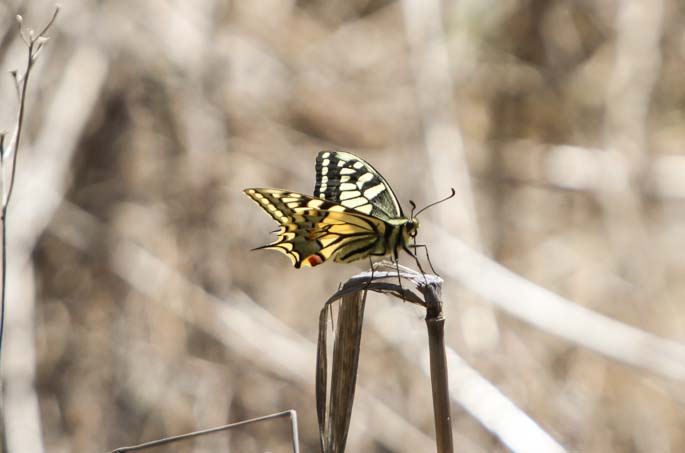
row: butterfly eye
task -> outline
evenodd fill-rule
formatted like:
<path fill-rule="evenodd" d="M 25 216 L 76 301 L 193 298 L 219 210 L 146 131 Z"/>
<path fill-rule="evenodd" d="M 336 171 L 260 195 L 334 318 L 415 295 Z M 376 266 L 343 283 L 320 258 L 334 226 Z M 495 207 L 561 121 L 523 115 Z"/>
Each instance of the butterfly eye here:
<path fill-rule="evenodd" d="M 411 221 L 407 223 L 407 231 L 410 237 L 415 238 L 417 235 L 418 223 L 414 221 Z"/>

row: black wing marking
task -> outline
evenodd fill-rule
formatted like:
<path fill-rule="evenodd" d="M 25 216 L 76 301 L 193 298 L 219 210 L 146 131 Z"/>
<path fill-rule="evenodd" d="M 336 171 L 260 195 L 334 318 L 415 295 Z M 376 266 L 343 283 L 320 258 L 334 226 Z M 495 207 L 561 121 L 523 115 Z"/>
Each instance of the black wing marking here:
<path fill-rule="evenodd" d="M 316 182 L 314 192 L 315 197 L 338 203 L 346 207 L 383 220 L 405 218 L 400 205 L 388 182 L 369 163 L 354 155 L 346 152 L 323 151 L 318 154 L 316 161 Z"/>

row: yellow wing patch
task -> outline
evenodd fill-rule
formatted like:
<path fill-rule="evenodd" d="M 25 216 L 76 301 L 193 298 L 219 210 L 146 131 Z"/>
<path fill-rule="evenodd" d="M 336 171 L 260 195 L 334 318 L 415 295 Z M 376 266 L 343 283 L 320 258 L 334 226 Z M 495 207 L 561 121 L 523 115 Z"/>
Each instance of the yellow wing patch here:
<path fill-rule="evenodd" d="M 385 231 L 388 226 L 384 221 L 329 201 L 279 189 L 251 188 L 243 191 L 275 220 L 281 225 L 277 233 L 278 239 L 272 243 L 256 248 L 276 250 L 288 256 L 296 268 L 304 266 L 315 266 L 329 260 L 340 262 L 349 262 L 372 255 L 385 255 L 389 253 L 385 240 Z"/>

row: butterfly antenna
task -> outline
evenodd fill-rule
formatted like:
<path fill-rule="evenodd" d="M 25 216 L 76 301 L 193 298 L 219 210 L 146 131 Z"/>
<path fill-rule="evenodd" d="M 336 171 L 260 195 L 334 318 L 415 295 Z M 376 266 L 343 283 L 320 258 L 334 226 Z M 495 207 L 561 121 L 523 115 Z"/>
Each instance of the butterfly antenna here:
<path fill-rule="evenodd" d="M 454 188 L 451 188 L 451 194 L 448 196 L 442 199 L 432 203 L 426 206 L 417 212 L 414 216 L 415 217 L 419 215 L 422 212 L 431 207 L 446 201 L 452 198 L 456 195 L 456 192 Z M 413 202 L 412 204 L 411 202 L 412 206 L 414 206 Z"/>
<path fill-rule="evenodd" d="M 414 218 L 414 212 L 416 209 L 416 204 L 411 200 L 409 200 L 409 202 L 412 208 L 410 216 L 410 218 Z"/>

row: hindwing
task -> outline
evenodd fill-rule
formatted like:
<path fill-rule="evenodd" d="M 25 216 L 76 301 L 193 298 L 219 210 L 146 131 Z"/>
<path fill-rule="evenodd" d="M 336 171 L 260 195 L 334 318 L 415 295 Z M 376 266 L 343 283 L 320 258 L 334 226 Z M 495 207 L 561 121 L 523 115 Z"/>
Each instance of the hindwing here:
<path fill-rule="evenodd" d="M 386 180 L 369 163 L 358 157 L 346 152 L 323 151 L 318 154 L 316 161 L 316 182 L 313 196 L 339 204 L 348 208 L 386 221 L 405 217 L 395 195 Z"/>
<path fill-rule="evenodd" d="M 243 191 L 251 198 L 281 226 L 277 232 L 278 238 L 275 242 L 258 248 L 278 250 L 288 256 L 296 268 L 303 266 L 315 266 L 331 259 L 337 262 L 350 262 L 372 255 L 385 255 L 390 252 L 387 245 L 388 236 L 396 237 L 395 227 L 375 217 L 334 202 L 285 190 L 262 188 L 250 188 Z"/>

